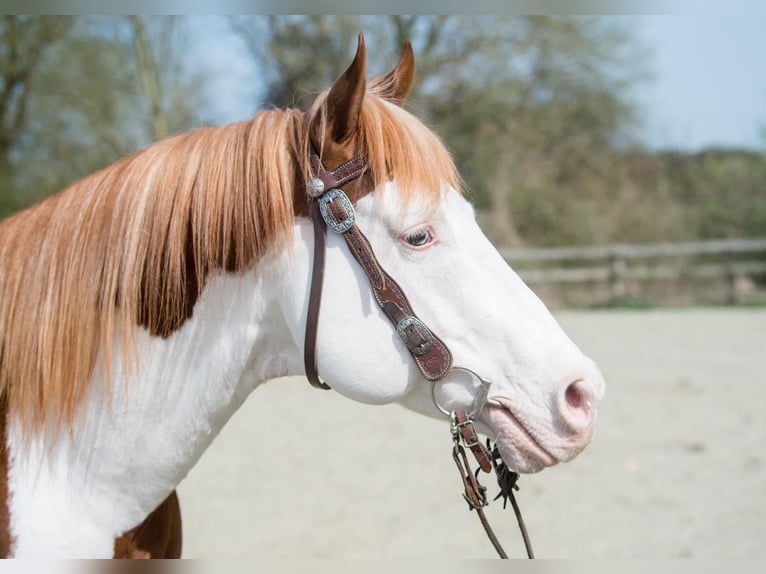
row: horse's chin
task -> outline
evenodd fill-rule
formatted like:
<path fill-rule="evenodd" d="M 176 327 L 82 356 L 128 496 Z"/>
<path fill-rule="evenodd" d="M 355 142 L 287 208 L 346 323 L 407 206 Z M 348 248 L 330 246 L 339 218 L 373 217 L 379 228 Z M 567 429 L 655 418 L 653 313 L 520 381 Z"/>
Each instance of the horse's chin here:
<path fill-rule="evenodd" d="M 510 408 L 501 402 L 502 406 L 487 406 L 479 418 L 481 425 L 488 429 L 488 435 L 494 438 L 503 461 L 509 468 L 519 473 L 529 474 L 538 472 L 559 462 L 560 461 L 543 447 L 540 443 L 519 420 L 515 417 Z"/>

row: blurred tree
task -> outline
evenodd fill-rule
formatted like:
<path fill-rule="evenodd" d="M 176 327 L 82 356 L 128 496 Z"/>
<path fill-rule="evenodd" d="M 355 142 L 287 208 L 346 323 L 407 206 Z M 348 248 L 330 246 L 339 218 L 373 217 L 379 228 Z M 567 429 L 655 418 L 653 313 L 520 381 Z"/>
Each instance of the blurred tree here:
<path fill-rule="evenodd" d="M 30 95 L 40 78 L 41 61 L 49 50 L 67 36 L 73 24 L 73 19 L 65 17 L 36 17 L 12 15 L 4 15 L 0 21 L 0 216 L 21 207 L 22 202 L 13 186 L 14 173 L 12 167 L 11 153 L 26 128 L 29 115 Z"/>
<path fill-rule="evenodd" d="M 203 83 L 203 72 L 195 67 L 187 58 L 188 44 L 194 40 L 188 36 L 184 20 L 176 16 L 151 17 L 126 16 L 129 26 L 128 45 L 132 44 L 133 60 L 133 72 L 138 83 L 135 96 L 142 104 L 141 116 L 149 119 L 146 129 L 149 142 L 186 130 L 200 123 L 201 94 Z"/>
<path fill-rule="evenodd" d="M 619 23 L 604 19 L 565 17 L 524 17 L 484 23 L 483 30 L 497 26 L 493 61 L 483 66 L 478 87 L 475 74 L 467 74 L 449 90 L 434 93 L 433 115 L 442 132 L 465 163 L 466 179 L 479 206 L 486 208 L 485 229 L 494 241 L 504 244 L 518 244 L 520 236 L 537 244 L 598 242 L 601 226 L 583 225 L 584 218 L 598 213 L 609 200 L 608 176 L 614 176 L 613 147 L 627 132 L 633 116 L 625 92 L 628 77 L 637 77 L 639 70 L 625 57 L 631 53 L 630 35 L 622 31 Z"/>
<path fill-rule="evenodd" d="M 637 50 L 624 20 L 605 17 L 391 16 L 284 16 L 230 18 L 229 22 L 248 48 L 265 82 L 263 97 L 270 105 L 306 105 L 348 66 L 358 30 L 367 36 L 370 75 L 387 72 L 408 39 L 416 51 L 418 79 L 407 105 L 436 128 L 454 151 L 485 230 L 497 244 L 551 244 L 694 239 L 701 237 L 766 235 L 766 164 L 763 153 L 710 151 L 702 154 L 654 153 L 631 146 L 629 135 L 634 116 L 624 88 L 643 75 L 644 54 Z M 161 17 L 41 17 L 7 16 L 0 18 L 0 217 L 163 136 L 200 124 L 203 70 L 187 56 L 190 41 L 188 19 Z"/>
<path fill-rule="evenodd" d="M 131 30 L 136 57 L 136 65 L 139 78 L 150 107 L 152 135 L 155 140 L 166 137 L 169 133 L 168 123 L 162 101 L 162 90 L 160 74 L 158 67 L 158 60 L 153 53 L 148 35 L 146 21 L 140 15 L 127 15 Z M 172 34 L 172 27 L 175 22 L 173 18 L 166 20 L 170 25 L 169 30 Z"/>
<path fill-rule="evenodd" d="M 13 146 L 14 184 L 23 203 L 29 203 L 155 140 L 190 128 L 199 123 L 198 116 L 201 73 L 188 68 L 183 58 L 183 49 L 187 41 L 181 20 L 171 17 L 70 17 L 68 33 L 39 60 L 37 79 L 26 100 L 27 119 Z"/>
<path fill-rule="evenodd" d="M 265 86 L 263 97 L 266 104 L 281 107 L 296 106 L 305 108 L 320 90 L 328 86 L 349 65 L 349 50 L 361 27 L 360 18 L 356 16 L 272 16 L 238 16 L 230 18 L 231 27 L 243 41 L 253 61 L 259 64 Z"/>
<path fill-rule="evenodd" d="M 411 41 L 416 53 L 418 79 L 408 104 L 435 126 L 456 153 L 474 201 L 489 214 L 482 221 L 493 241 L 506 244 L 520 243 L 520 235 L 537 243 L 594 240 L 589 230 L 550 205 L 550 193 L 585 172 L 596 173 L 605 166 L 598 164 L 631 122 L 631 108 L 624 94 L 626 78 L 636 72 L 628 58 L 631 37 L 623 27 L 608 19 L 564 17 L 447 16 L 400 15 L 356 17 L 306 16 L 239 17 L 231 21 L 234 29 L 244 39 L 260 68 L 267 71 L 266 101 L 276 106 L 306 105 L 313 95 L 333 81 L 347 67 L 357 31 L 364 30 L 367 39 L 371 73 L 383 73 L 397 57 L 405 41 Z"/>

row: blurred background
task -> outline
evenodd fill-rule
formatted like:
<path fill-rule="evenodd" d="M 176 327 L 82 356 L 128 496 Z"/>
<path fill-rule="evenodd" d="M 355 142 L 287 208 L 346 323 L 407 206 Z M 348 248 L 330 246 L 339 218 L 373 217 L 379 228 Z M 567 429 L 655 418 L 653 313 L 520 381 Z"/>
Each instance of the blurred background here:
<path fill-rule="evenodd" d="M 0 24 L 0 218 L 160 138 L 204 124 L 243 120 L 266 106 L 306 105 L 344 70 L 353 54 L 357 32 L 365 31 L 372 74 L 383 73 L 395 62 L 405 41 L 413 42 L 419 77 L 407 106 L 439 132 L 453 151 L 485 232 L 551 306 L 644 306 L 660 304 L 763 304 L 766 216 L 766 77 L 760 57 L 764 52 L 763 18 L 735 15 L 588 17 L 564 16 L 167 16 L 56 17 L 5 15 Z"/>
<path fill-rule="evenodd" d="M 244 120 L 266 106 L 305 105 L 349 66 L 359 30 L 366 34 L 370 75 L 389 71 L 406 40 L 413 42 L 419 75 L 407 107 L 435 128 L 454 153 L 483 229 L 512 265 L 554 311 L 565 330 L 601 367 L 608 386 L 593 444 L 573 462 L 522 480 L 521 501 L 539 557 L 766 557 L 766 466 L 764 426 L 766 323 L 766 16 L 705 14 L 668 16 L 189 16 L 33 17 L 4 15 L 0 21 L 0 218 L 158 139 L 205 124 Z M 350 557 L 388 556 L 493 557 L 476 519 L 466 513 L 452 464 L 447 424 L 392 407 L 354 404 L 333 393 L 316 393 L 301 377 L 268 383 L 248 400 L 180 486 L 187 557 Z M 511 515 L 489 516 L 514 556 L 524 555 Z M 264 427 L 275 440 L 262 440 Z"/>

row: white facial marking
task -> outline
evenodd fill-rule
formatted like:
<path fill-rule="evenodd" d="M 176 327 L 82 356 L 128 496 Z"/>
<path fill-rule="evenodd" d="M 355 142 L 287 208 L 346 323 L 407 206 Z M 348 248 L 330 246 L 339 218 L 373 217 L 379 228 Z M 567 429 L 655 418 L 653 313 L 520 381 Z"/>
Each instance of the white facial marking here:
<path fill-rule="evenodd" d="M 489 392 L 497 406 L 484 408 L 478 428 L 499 441 L 499 447 L 506 461 L 518 471 L 531 472 L 574 457 L 590 441 L 597 405 L 604 393 L 604 381 L 596 367 L 566 336 L 545 306 L 511 269 L 478 228 L 471 205 L 454 190 L 447 190 L 437 208 L 416 198 L 404 211 L 394 184 L 389 184 L 382 190 L 362 198 L 356 207 L 357 224 L 367 237 L 383 267 L 401 285 L 417 315 L 447 344 L 454 356 L 455 365 L 469 367 L 494 383 Z M 340 236 L 329 231 L 324 297 L 319 325 L 318 361 L 320 375 L 337 391 L 357 401 L 372 403 L 400 402 L 407 407 L 430 416 L 441 416 L 433 404 L 429 386 L 420 376 L 410 356 L 374 300 L 367 279 Z M 479 384 L 455 373 L 441 383 L 438 392 L 447 408 L 470 408 Z M 288 279 L 284 287 L 291 301 L 302 299 L 305 280 Z M 299 334 L 305 321 L 305 313 L 286 311 L 291 329 Z M 300 232 L 303 239 L 310 235 L 310 223 L 305 221 Z"/>

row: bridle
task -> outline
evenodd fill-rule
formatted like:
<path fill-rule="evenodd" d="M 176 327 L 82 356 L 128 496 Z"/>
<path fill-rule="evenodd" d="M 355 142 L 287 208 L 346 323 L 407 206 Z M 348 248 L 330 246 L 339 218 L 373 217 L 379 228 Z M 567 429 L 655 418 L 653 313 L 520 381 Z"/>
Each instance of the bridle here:
<path fill-rule="evenodd" d="M 316 334 L 322 291 L 327 227 L 342 235 L 355 258 L 367 276 L 376 302 L 394 326 L 423 376 L 429 381 L 439 381 L 449 373 L 453 362 L 452 355 L 446 346 L 415 314 L 401 287 L 380 265 L 368 240 L 355 223 L 355 213 L 351 202 L 340 187 L 344 184 L 362 175 L 367 166 L 367 154 L 358 155 L 330 171 L 324 170 L 317 155 L 312 153 L 312 166 L 315 176 L 309 183 L 308 192 L 312 199 L 310 206 L 314 230 L 315 245 L 304 356 L 307 376 L 311 384 L 320 388 L 330 388 L 319 380 L 316 364 Z"/>
<path fill-rule="evenodd" d="M 307 378 L 314 387 L 326 390 L 332 388 L 319 378 L 317 366 L 317 334 L 324 279 L 327 228 L 341 235 L 367 277 L 374 297 L 379 307 L 395 328 L 423 377 L 431 383 L 431 396 L 437 409 L 450 418 L 453 443 L 453 457 L 463 480 L 465 492 L 463 496 L 471 510 L 476 510 L 488 536 L 502 559 L 507 557 L 487 521 L 482 508 L 487 507 L 486 489 L 477 482 L 479 470 L 486 472 L 495 470 L 500 488 L 500 496 L 511 500 L 522 533 L 529 558 L 534 558 L 524 524 L 513 494 L 519 476 L 504 465 L 496 447 L 484 446 L 478 439 L 473 423 L 487 403 L 501 406 L 487 398 L 491 383 L 470 369 L 453 365 L 453 356 L 446 345 L 415 313 L 402 288 L 380 265 L 368 240 L 356 224 L 353 204 L 341 187 L 362 176 L 367 169 L 367 154 L 360 154 L 328 171 L 324 168 L 318 155 L 312 150 L 310 158 L 312 177 L 306 185 L 314 237 L 314 253 L 304 345 L 304 364 Z M 438 401 L 436 384 L 455 370 L 468 373 L 479 381 L 480 387 L 470 411 L 445 409 Z M 475 472 L 471 470 L 465 451 L 464 446 L 472 451 L 479 466 Z"/>

